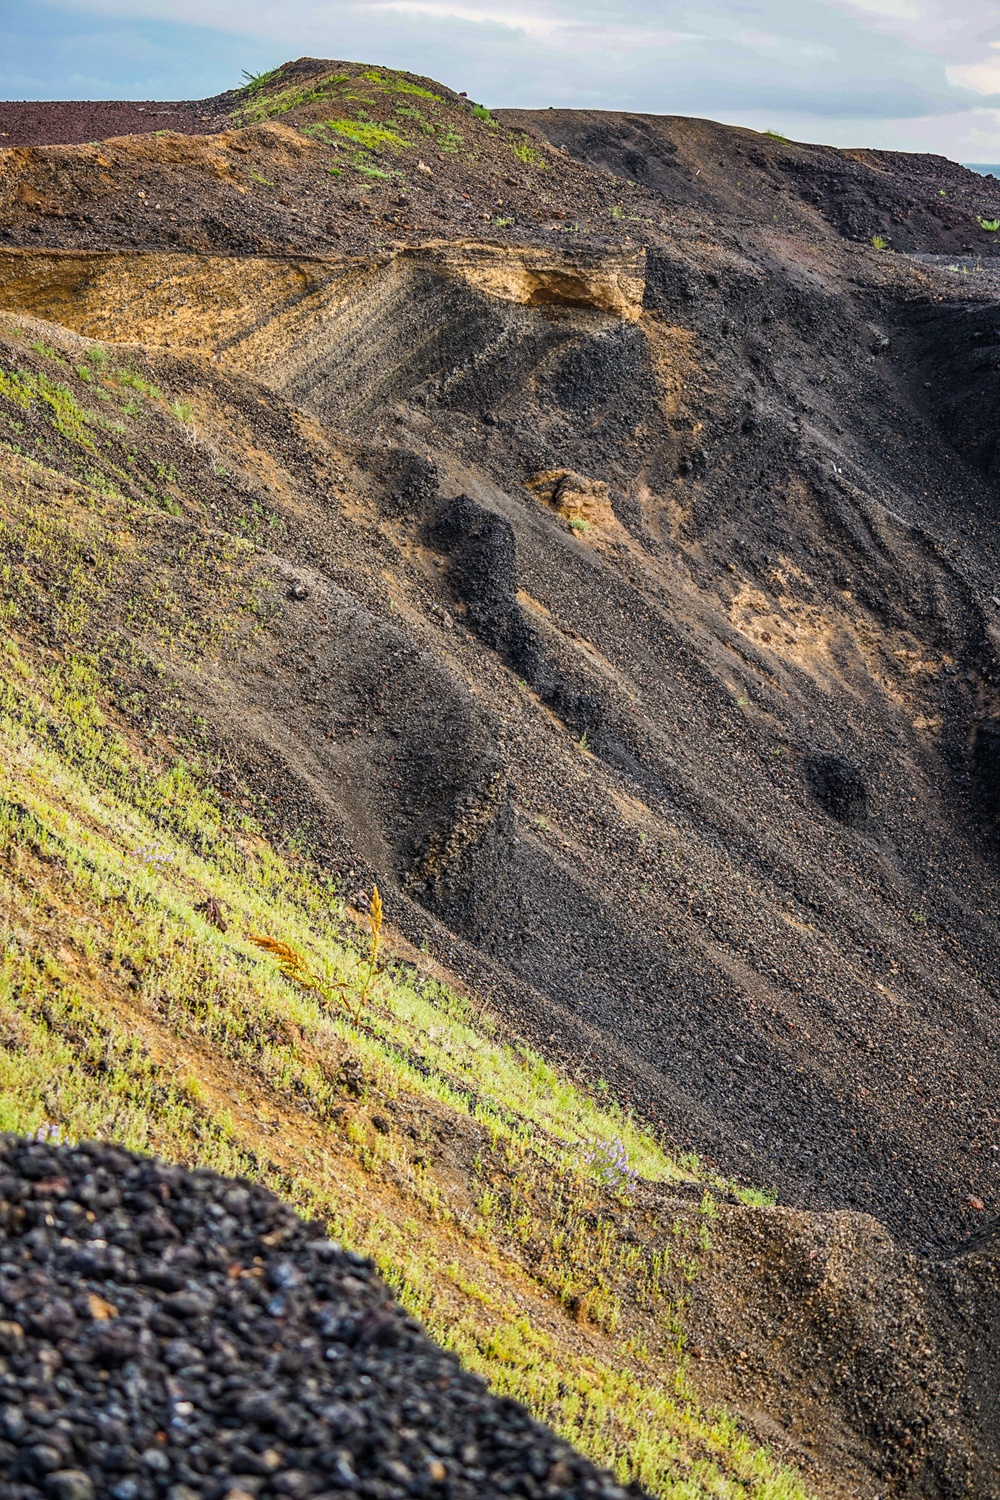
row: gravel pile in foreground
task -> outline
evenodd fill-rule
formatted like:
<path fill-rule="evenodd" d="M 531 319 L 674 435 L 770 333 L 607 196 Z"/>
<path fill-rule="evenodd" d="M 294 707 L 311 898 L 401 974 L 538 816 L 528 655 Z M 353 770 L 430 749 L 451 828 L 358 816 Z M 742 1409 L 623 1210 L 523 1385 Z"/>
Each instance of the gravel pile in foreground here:
<path fill-rule="evenodd" d="M 193 1500 L 271 1496 L 451 1500 L 494 1494 L 553 1500 L 564 1495 L 623 1500 L 623 1491 L 512 1401 L 496 1397 L 396 1304 L 368 1261 L 336 1245 L 264 1189 L 200 1170 L 188 1171 L 99 1143 L 70 1149 L 0 1136 L 0 1490 L 6 1500 Z"/>

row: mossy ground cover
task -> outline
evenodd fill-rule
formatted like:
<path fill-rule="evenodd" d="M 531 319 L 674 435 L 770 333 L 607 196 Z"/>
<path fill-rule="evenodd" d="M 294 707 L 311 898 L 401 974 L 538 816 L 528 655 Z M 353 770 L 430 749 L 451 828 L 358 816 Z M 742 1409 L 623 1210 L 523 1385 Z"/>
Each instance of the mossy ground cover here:
<path fill-rule="evenodd" d="M 215 794 L 204 735 L 168 740 L 155 722 L 122 710 L 130 663 L 160 641 L 193 662 L 251 649 L 268 616 L 246 542 L 198 519 L 198 507 L 183 487 L 184 517 L 162 517 L 191 588 L 207 580 L 211 606 L 179 598 L 149 552 L 150 497 L 132 477 L 163 460 L 143 448 L 143 434 L 175 421 L 160 386 L 141 371 L 123 383 L 100 357 L 85 361 L 91 379 L 60 375 L 95 440 L 98 481 L 117 455 L 101 443 L 100 407 L 84 404 L 87 386 L 134 392 L 142 407 L 122 419 L 135 463 L 111 495 L 82 468 L 80 435 L 66 431 L 23 350 L 24 385 L 30 454 L 0 447 L 0 605 L 5 621 L 0 676 L 0 1128 L 29 1132 L 54 1128 L 70 1140 L 94 1136 L 265 1181 L 375 1259 L 400 1295 L 443 1342 L 604 1464 L 664 1495 L 798 1497 L 802 1484 L 726 1417 L 701 1410 L 686 1367 L 683 1308 L 710 1241 L 715 1184 L 693 1159 L 678 1159 L 602 1093 L 559 1074 L 421 958 L 393 959 L 357 1022 L 346 1005 L 290 982 L 251 937 L 266 932 L 291 945 L 349 995 L 364 969 L 365 929 L 289 830 L 283 845 L 252 814 Z M 33 358 L 73 366 L 50 350 Z"/>

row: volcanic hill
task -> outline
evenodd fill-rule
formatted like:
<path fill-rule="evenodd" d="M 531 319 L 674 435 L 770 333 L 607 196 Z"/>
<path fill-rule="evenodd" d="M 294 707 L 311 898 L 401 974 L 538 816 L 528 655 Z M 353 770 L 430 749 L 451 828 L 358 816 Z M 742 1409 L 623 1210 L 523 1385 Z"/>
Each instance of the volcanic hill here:
<path fill-rule="evenodd" d="M 0 1128 L 91 1135 L 263 1180 L 375 1255 L 403 1301 L 464 1358 L 625 1479 L 665 1495 L 1000 1496 L 997 844 L 1000 815 L 1000 554 L 996 529 L 1000 395 L 1000 183 L 933 156 L 813 147 L 704 121 L 584 111 L 488 111 L 433 81 L 376 67 L 302 59 L 209 102 L 0 105 L 0 573 L 2 648 Z M 388 971 L 374 991 L 364 975 L 376 884 L 385 903 Z"/>

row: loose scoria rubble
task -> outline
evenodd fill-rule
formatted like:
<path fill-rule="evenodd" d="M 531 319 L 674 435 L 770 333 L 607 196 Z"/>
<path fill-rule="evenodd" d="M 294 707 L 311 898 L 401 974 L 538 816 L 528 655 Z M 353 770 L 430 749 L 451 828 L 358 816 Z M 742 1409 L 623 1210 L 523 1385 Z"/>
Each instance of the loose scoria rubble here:
<path fill-rule="evenodd" d="M 499 1399 L 432 1341 L 392 1299 L 370 1262 L 330 1241 L 264 1189 L 202 1170 L 188 1171 L 99 1143 L 70 1148 L 0 1136 L 0 1492 L 6 1500 L 242 1500 L 275 1496 L 381 1500 L 469 1500 L 486 1495 L 520 1495 L 532 1500 L 624 1500 L 623 1491 L 509 1399 Z"/>

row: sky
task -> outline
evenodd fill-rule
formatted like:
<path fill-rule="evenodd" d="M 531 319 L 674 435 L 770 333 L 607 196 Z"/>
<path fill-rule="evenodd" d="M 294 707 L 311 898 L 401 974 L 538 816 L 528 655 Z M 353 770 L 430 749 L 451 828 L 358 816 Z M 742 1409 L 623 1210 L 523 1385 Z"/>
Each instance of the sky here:
<path fill-rule="evenodd" d="M 239 84 L 243 70 L 255 73 L 302 55 L 382 64 L 435 78 L 489 106 L 582 107 L 696 115 L 827 144 L 939 152 L 962 162 L 1000 162 L 1000 0 L 317 0 L 64 0 L 58 4 L 0 0 L 0 98 L 200 98 Z"/>

